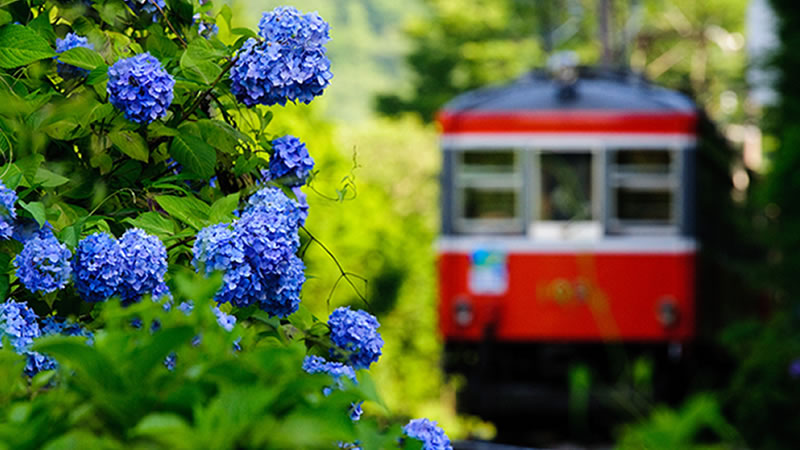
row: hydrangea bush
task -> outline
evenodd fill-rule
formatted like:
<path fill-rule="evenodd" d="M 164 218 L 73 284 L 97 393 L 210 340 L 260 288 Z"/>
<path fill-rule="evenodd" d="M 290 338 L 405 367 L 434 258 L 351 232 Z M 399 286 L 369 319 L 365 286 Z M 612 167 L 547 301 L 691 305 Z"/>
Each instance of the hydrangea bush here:
<path fill-rule="evenodd" d="M 302 289 L 307 277 L 302 245 L 322 244 L 304 227 L 309 213 L 303 186 L 313 181 L 314 159 L 300 137 L 272 134 L 270 119 L 288 102 L 308 103 L 323 93 L 333 77 L 325 46 L 330 39 L 329 25 L 317 13 L 305 13 L 288 6 L 265 12 L 256 31 L 231 27 L 229 7 L 196 0 L 89 0 L 79 1 L 23 0 L 0 7 L 0 221 L 0 402 L 0 448 L 452 448 L 443 431 L 427 419 L 392 425 L 368 369 L 380 360 L 383 344 L 376 317 L 362 307 L 337 307 L 325 321 L 313 316 L 303 304 Z"/>

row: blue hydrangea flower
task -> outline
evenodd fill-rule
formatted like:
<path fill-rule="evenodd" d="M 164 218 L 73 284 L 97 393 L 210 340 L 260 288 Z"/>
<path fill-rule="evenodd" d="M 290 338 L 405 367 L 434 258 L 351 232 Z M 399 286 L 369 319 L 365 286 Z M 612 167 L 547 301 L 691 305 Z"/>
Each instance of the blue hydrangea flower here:
<path fill-rule="evenodd" d="M 363 413 L 362 405 L 363 401 L 359 402 L 354 402 L 350 404 L 349 414 L 352 421 L 359 421 Z"/>
<path fill-rule="evenodd" d="M 251 211 L 257 208 L 264 208 L 268 214 L 288 215 L 291 224 L 296 224 L 296 226 L 304 225 L 308 215 L 308 206 L 305 202 L 305 196 L 298 188 L 294 191 L 298 201 L 290 199 L 280 188 L 272 186 L 267 186 L 254 193 L 249 199 L 245 211 Z M 299 201 L 301 198 L 298 194 L 302 195 L 302 201 Z"/>
<path fill-rule="evenodd" d="M 275 316 L 283 318 L 287 317 L 296 311 L 299 307 L 301 290 L 305 280 L 304 270 L 305 266 L 302 260 L 294 254 L 291 254 L 287 263 L 283 266 L 271 292 L 259 305 L 260 309 L 266 311 Z"/>
<path fill-rule="evenodd" d="M 218 324 L 224 329 L 229 332 L 232 331 L 236 323 L 236 317 L 228 314 L 220 310 L 219 307 L 214 306 L 212 309 L 216 317 Z"/>
<path fill-rule="evenodd" d="M 279 7 L 263 16 L 259 24 L 259 35 L 265 40 L 248 39 L 239 51 L 236 62 L 231 70 L 232 91 L 239 101 L 248 106 L 259 104 L 268 105 L 280 104 L 285 105 L 286 101 L 309 103 L 315 96 L 321 95 L 331 78 L 330 63 L 324 46 L 329 40 L 329 25 L 316 13 L 302 14 L 293 7 Z"/>
<path fill-rule="evenodd" d="M 72 32 L 71 32 L 66 35 L 64 39 L 56 38 L 56 53 L 59 54 L 71 49 L 80 47 L 94 50 L 94 46 L 88 42 L 86 37 L 79 36 Z M 57 68 L 58 74 L 65 79 L 86 76 L 90 71 L 86 69 L 63 63 L 59 60 Z"/>
<path fill-rule="evenodd" d="M 414 419 L 402 428 L 405 435 L 411 438 L 417 439 L 423 442 L 423 450 L 452 450 L 451 441 L 435 421 L 431 421 L 425 417 L 421 419 Z"/>
<path fill-rule="evenodd" d="M 219 303 L 230 303 L 239 308 L 255 304 L 272 315 L 284 317 L 297 310 L 300 288 L 304 280 L 302 261 L 296 260 L 294 254 L 300 246 L 297 231 L 297 220 L 263 205 L 249 207 L 233 225 L 219 224 L 204 228 L 198 233 L 193 250 L 193 266 L 207 275 L 215 271 L 223 271 L 223 284 L 214 299 Z"/>
<path fill-rule="evenodd" d="M 107 88 L 110 102 L 117 108 L 124 112 L 126 119 L 141 124 L 147 124 L 155 120 L 166 116 L 167 110 L 173 99 L 173 89 L 175 82 L 172 76 L 163 69 L 160 62 L 148 53 L 143 53 L 133 57 L 121 59 L 112 65 L 108 70 L 109 78 Z"/>
<path fill-rule="evenodd" d="M 173 303 L 173 297 L 171 292 L 168 286 L 165 282 L 161 282 L 153 289 L 151 293 L 151 300 L 158 303 L 163 301 L 163 310 L 168 311 L 172 309 Z"/>
<path fill-rule="evenodd" d="M 192 301 L 183 301 L 178 307 L 178 309 L 186 315 L 190 315 L 193 311 L 194 305 Z"/>
<path fill-rule="evenodd" d="M 159 300 L 169 291 L 164 282 L 163 278 L 167 270 L 167 254 L 165 246 L 158 237 L 148 234 L 139 228 L 133 228 L 126 231 L 120 239 L 119 246 L 123 253 L 124 263 L 122 278 L 118 288 L 121 299 L 125 302 L 139 301 L 143 295 L 150 294 L 154 299 Z"/>
<path fill-rule="evenodd" d="M 97 232 L 83 239 L 78 244 L 72 264 L 73 274 L 76 290 L 83 299 L 88 302 L 101 302 L 116 294 L 122 278 L 126 261 L 120 245 L 114 238 L 103 232 Z"/>
<path fill-rule="evenodd" d="M 209 21 L 206 18 L 202 17 L 200 13 L 198 13 L 193 16 L 193 23 L 198 23 L 198 34 L 203 37 L 207 39 L 211 39 L 218 34 L 219 30 L 218 26 L 216 24 Z"/>
<path fill-rule="evenodd" d="M 347 307 L 339 307 L 330 314 L 328 324 L 331 330 L 331 340 L 339 349 L 330 349 L 331 356 L 335 358 L 344 358 L 356 369 L 368 369 L 371 364 L 379 359 L 383 343 L 382 337 L 377 329 L 380 325 L 375 317 L 363 310 L 354 311 Z"/>
<path fill-rule="evenodd" d="M 17 216 L 16 214 L 15 205 L 18 197 L 15 191 L 7 188 L 0 180 L 0 239 L 9 239 L 12 237 L 14 230 L 14 225 L 13 223 Z"/>
<path fill-rule="evenodd" d="M 52 316 L 44 317 L 40 322 L 41 336 L 55 335 L 72 336 L 79 336 L 87 338 L 86 343 L 93 346 L 94 334 L 81 326 L 80 324 L 69 321 L 69 320 Z"/>
<path fill-rule="evenodd" d="M 151 16 L 153 22 L 156 22 L 159 12 L 159 7 L 163 12 L 166 8 L 164 0 L 155 0 L 155 5 L 153 0 L 125 0 L 125 2 L 137 16 Z"/>
<path fill-rule="evenodd" d="M 46 232 L 27 241 L 22 251 L 18 254 L 13 263 L 16 268 L 16 274 L 24 286 L 32 293 L 49 293 L 63 288 L 70 279 L 72 271 L 70 263 L 71 253 L 65 245 L 59 242 L 52 232 Z"/>
<path fill-rule="evenodd" d="M 350 379 L 354 383 L 358 383 L 354 369 L 350 366 L 342 363 L 328 361 L 324 358 L 319 356 L 306 356 L 303 361 L 302 368 L 306 373 L 312 374 L 323 373 L 331 376 L 335 384 L 333 387 L 340 390 L 344 389 L 344 384 L 341 382 L 343 377 Z M 327 397 L 332 391 L 332 387 L 327 387 L 322 391 Z"/>
<path fill-rule="evenodd" d="M 270 158 L 269 165 L 269 172 L 271 180 L 284 179 L 287 186 L 299 186 L 305 184 L 314 166 L 314 160 L 309 154 L 306 145 L 297 138 L 291 135 L 287 135 L 273 140 L 272 145 L 273 152 Z"/>
<path fill-rule="evenodd" d="M 0 337 L 7 336 L 15 352 L 22 355 L 26 355 L 27 359 L 24 373 L 30 377 L 43 370 L 52 370 L 55 366 L 55 362 L 41 354 L 28 350 L 33 341 L 42 334 L 38 322 L 38 317 L 33 310 L 29 308 L 25 302 L 17 302 L 10 299 L 0 305 Z M 0 338 L 0 348 L 3 342 Z"/>
<path fill-rule="evenodd" d="M 170 371 L 174 371 L 176 363 L 177 363 L 177 354 L 174 352 L 172 352 L 166 356 L 164 361 L 163 363 L 166 368 Z"/>

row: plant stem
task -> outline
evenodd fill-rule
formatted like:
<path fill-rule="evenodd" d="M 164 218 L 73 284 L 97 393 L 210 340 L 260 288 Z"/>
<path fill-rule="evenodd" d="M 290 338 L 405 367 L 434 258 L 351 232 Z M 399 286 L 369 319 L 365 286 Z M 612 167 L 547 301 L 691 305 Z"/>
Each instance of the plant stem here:
<path fill-rule="evenodd" d="M 230 70 L 235 63 L 238 57 L 232 57 L 228 62 L 223 68 L 221 72 L 217 77 L 212 83 L 209 88 L 202 93 L 200 95 L 183 115 L 177 123 L 179 124 L 188 118 L 196 109 L 199 105 L 211 92 L 221 80 L 226 73 Z"/>

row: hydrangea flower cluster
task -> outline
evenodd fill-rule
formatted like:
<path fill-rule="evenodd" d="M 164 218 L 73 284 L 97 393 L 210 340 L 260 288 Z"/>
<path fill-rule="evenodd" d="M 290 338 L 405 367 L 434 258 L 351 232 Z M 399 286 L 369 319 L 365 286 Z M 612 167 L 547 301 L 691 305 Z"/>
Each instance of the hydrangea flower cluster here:
<path fill-rule="evenodd" d="M 236 62 L 232 68 L 230 77 L 232 82 L 231 92 L 243 103 L 249 107 L 258 104 L 269 105 L 279 104 L 285 105 L 286 101 L 309 103 L 314 97 L 320 95 L 328 85 L 331 78 L 330 63 L 324 46 L 329 40 L 329 25 L 316 13 L 302 14 L 294 7 L 279 7 L 271 12 L 264 14 L 259 24 L 259 36 L 265 40 L 248 39 L 239 51 Z"/>
<path fill-rule="evenodd" d="M 33 342 L 33 340 L 41 335 L 41 331 L 37 321 L 38 317 L 33 310 L 29 308 L 25 302 L 18 302 L 10 299 L 0 305 L 0 336 L 7 336 L 16 353 L 28 356 L 24 370 L 26 375 L 31 376 L 43 370 L 49 370 L 55 367 L 54 361 L 39 353 L 30 351 L 29 347 Z M 0 347 L 2 347 L 2 340 L 0 340 Z"/>
<path fill-rule="evenodd" d="M 152 16 L 152 20 L 153 22 L 157 21 L 159 11 L 159 7 L 162 11 L 166 9 L 166 7 L 164 0 L 125 0 L 125 2 L 134 13 L 135 14 L 140 16 L 144 15 L 148 16 Z"/>
<path fill-rule="evenodd" d="M 25 287 L 31 292 L 50 293 L 63 288 L 69 282 L 72 272 L 70 261 L 72 255 L 68 248 L 57 239 L 49 229 L 45 228 L 42 232 L 26 241 L 23 249 L 17 256 L 13 263 L 16 268 L 16 275 Z"/>
<path fill-rule="evenodd" d="M 0 183 L 0 239 L 10 239 L 14 231 L 14 226 L 13 221 L 17 218 L 15 204 L 18 198 L 15 191 L 6 187 L 1 180 Z"/>
<path fill-rule="evenodd" d="M 330 355 L 334 358 L 344 358 L 356 369 L 368 369 L 371 364 L 379 359 L 383 343 L 382 337 L 377 329 L 380 325 L 376 318 L 367 312 L 362 310 L 353 311 L 348 307 L 339 307 L 330 314 L 328 324 L 331 330 L 331 340 L 339 349 L 330 348 Z"/>
<path fill-rule="evenodd" d="M 110 102 L 117 108 L 124 112 L 126 119 L 141 124 L 147 124 L 155 120 L 166 116 L 167 110 L 173 99 L 173 89 L 175 82 L 172 76 L 163 69 L 160 62 L 148 53 L 143 53 L 133 57 L 121 59 L 112 65 L 108 70 L 109 78 L 107 88 Z"/>
<path fill-rule="evenodd" d="M 78 243 L 72 265 L 76 290 L 83 299 L 88 302 L 101 302 L 116 294 L 123 275 L 126 260 L 118 242 L 105 232 L 99 232 L 88 236 Z"/>
<path fill-rule="evenodd" d="M 80 47 L 86 48 L 94 50 L 94 46 L 88 42 L 88 38 L 80 36 L 72 32 L 66 35 L 64 39 L 56 38 L 56 53 L 60 54 L 68 50 Z M 59 75 L 65 79 L 84 76 L 88 74 L 89 70 L 63 63 L 59 61 L 57 69 Z"/>
<path fill-rule="evenodd" d="M 287 135 L 273 140 L 272 145 L 273 152 L 270 158 L 269 165 L 269 175 L 271 180 L 280 179 L 284 179 L 287 186 L 299 186 L 305 184 L 314 166 L 314 160 L 310 155 L 305 144 L 296 137 L 291 135 Z"/>
<path fill-rule="evenodd" d="M 160 298 L 167 295 L 169 291 L 164 282 L 164 276 L 167 270 L 167 254 L 165 246 L 158 237 L 148 234 L 139 228 L 133 228 L 126 231 L 120 239 L 119 244 L 123 254 L 124 268 L 118 291 L 123 302 L 132 302 L 139 301 L 144 294 L 152 294 L 154 299 Z"/>
<path fill-rule="evenodd" d="M 247 210 L 252 210 L 258 208 L 264 208 L 272 213 L 286 215 L 292 223 L 296 223 L 298 227 L 304 225 L 308 215 L 308 205 L 305 201 L 305 195 L 297 188 L 292 190 L 300 201 L 296 201 L 287 197 L 280 188 L 269 186 L 259 190 L 249 198 L 248 203 Z"/>
<path fill-rule="evenodd" d="M 452 450 L 453 448 L 448 437 L 435 421 L 431 421 L 426 418 L 414 419 L 402 428 L 405 435 L 411 438 L 417 439 L 423 442 L 423 450 Z"/>
<path fill-rule="evenodd" d="M 215 271 L 224 271 L 223 284 L 215 298 L 219 304 L 229 302 L 235 306 L 242 307 L 255 304 L 273 316 L 286 317 L 295 311 L 299 305 L 299 293 L 305 280 L 303 263 L 295 254 L 299 246 L 298 228 L 299 214 L 290 212 L 300 210 L 280 190 L 276 191 L 284 198 L 280 200 L 276 193 L 265 194 L 251 203 L 238 220 L 232 224 L 218 224 L 205 228 L 198 233 L 193 250 L 194 256 L 193 265 L 207 275 Z"/>

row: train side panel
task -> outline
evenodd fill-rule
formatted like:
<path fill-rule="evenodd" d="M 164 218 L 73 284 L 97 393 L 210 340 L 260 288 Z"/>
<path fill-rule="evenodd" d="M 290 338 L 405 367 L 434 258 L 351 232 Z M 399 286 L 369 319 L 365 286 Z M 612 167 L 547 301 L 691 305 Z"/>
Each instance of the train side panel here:
<path fill-rule="evenodd" d="M 440 252 L 438 264 L 440 286 L 439 319 L 442 332 L 446 341 L 479 341 L 490 333 L 493 340 L 517 342 L 572 341 L 688 341 L 695 335 L 695 301 L 694 294 L 695 252 L 665 253 L 543 253 L 510 251 L 505 256 L 505 272 L 498 276 L 506 277 L 504 292 L 476 293 L 470 279 L 476 269 L 472 254 L 465 252 Z"/>

